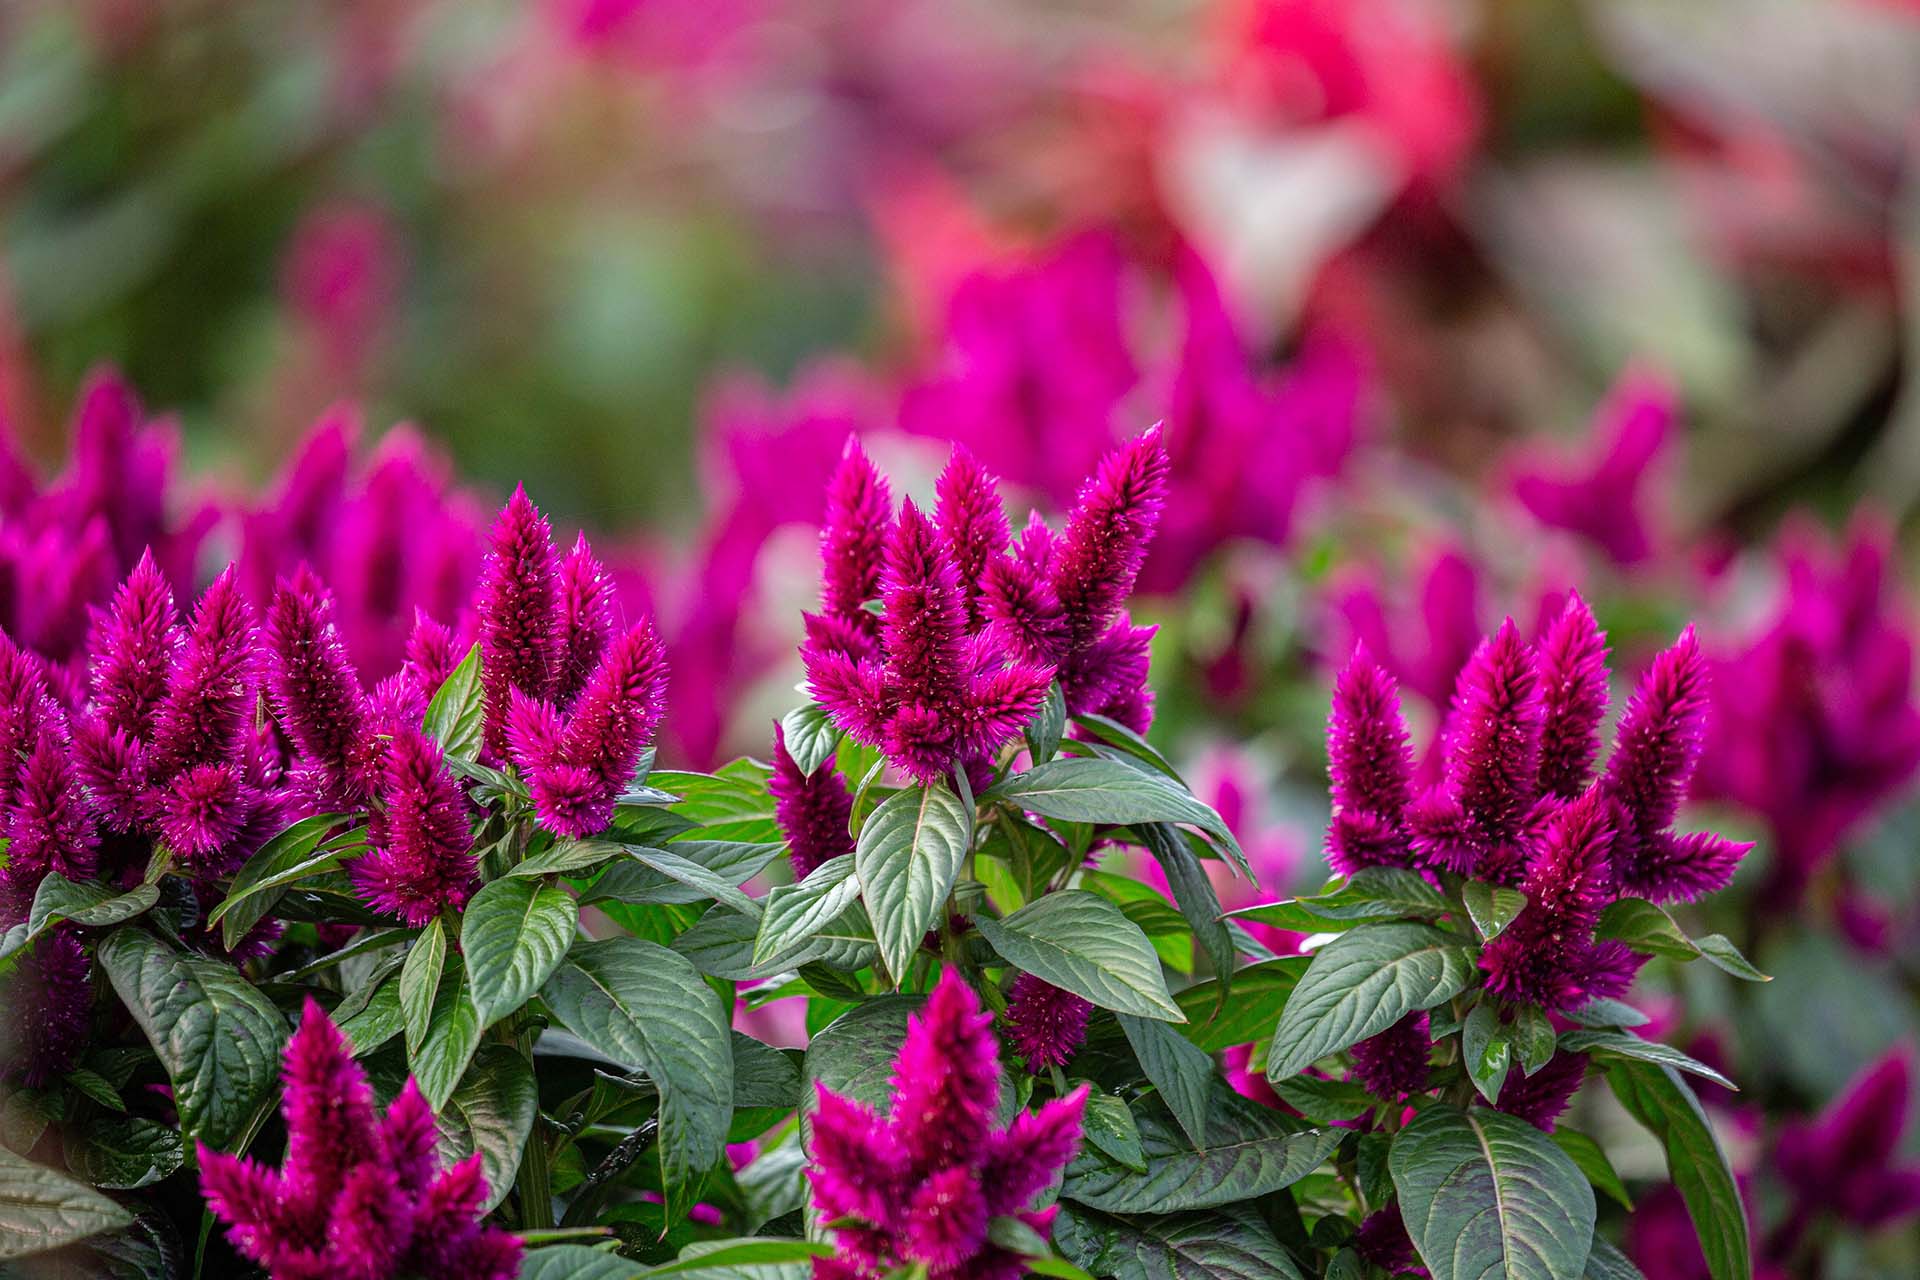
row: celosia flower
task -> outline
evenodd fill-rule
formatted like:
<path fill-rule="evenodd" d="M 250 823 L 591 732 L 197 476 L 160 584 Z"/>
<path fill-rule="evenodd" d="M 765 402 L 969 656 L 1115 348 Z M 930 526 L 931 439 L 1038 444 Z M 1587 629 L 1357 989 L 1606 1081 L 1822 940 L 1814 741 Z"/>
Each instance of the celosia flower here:
<path fill-rule="evenodd" d="M 97 622 L 88 647 L 93 704 L 106 726 L 141 739 L 151 734 L 155 716 L 167 688 L 172 661 L 181 639 L 173 591 L 149 552 L 144 554 Z"/>
<path fill-rule="evenodd" d="M 485 697 L 485 749 L 493 758 L 504 758 L 506 748 L 506 722 L 514 689 L 530 698 L 544 699 L 552 696 L 558 674 L 562 640 L 557 561 L 548 524 L 519 485 L 489 532 L 489 551 L 478 592 L 479 635 L 482 652 L 482 680 Z"/>
<path fill-rule="evenodd" d="M 562 559 L 559 571 L 559 602 L 561 618 L 561 643 L 555 701 L 562 709 L 571 705 L 594 672 L 614 633 L 615 591 L 610 573 L 595 557 L 583 532 L 577 536 L 573 549 Z"/>
<path fill-rule="evenodd" d="M 879 619 L 867 610 L 867 604 L 879 597 L 887 544 L 887 533 L 892 521 L 890 488 L 854 438 L 848 437 L 842 461 L 829 485 L 821 538 L 823 577 L 821 616 L 870 642 L 879 639 Z"/>
<path fill-rule="evenodd" d="M 1606 640 L 1585 602 L 1574 591 L 1560 617 L 1550 625 L 1537 646 L 1542 703 L 1542 724 L 1538 782 L 1541 793 L 1571 800 L 1588 786 L 1599 744 L 1599 730 L 1608 705 Z"/>
<path fill-rule="evenodd" d="M 1394 681 L 1360 645 L 1336 683 L 1327 730 L 1330 788 L 1333 811 L 1326 839 L 1327 859 L 1334 870 L 1345 875 L 1372 865 L 1407 866 L 1410 847 L 1403 816 L 1410 797 L 1412 758 Z"/>
<path fill-rule="evenodd" d="M 1558 1050 L 1547 1062 L 1531 1075 L 1526 1074 L 1516 1065 L 1510 1069 L 1499 1093 L 1496 1105 L 1497 1110 L 1520 1118 L 1546 1132 L 1554 1132 L 1556 1119 L 1566 1110 L 1584 1080 L 1587 1064 L 1585 1055 Z"/>
<path fill-rule="evenodd" d="M 1005 553 L 1011 539 L 1007 519 L 997 488 L 997 481 L 962 447 L 956 447 L 937 482 L 936 521 L 952 557 L 965 596 L 968 630 L 979 631 L 983 620 L 980 601 L 987 566 Z"/>
<path fill-rule="evenodd" d="M 1416 1258 L 1414 1248 L 1405 1228 L 1399 1204 L 1395 1202 L 1366 1216 L 1354 1234 L 1353 1247 L 1364 1261 L 1393 1277 L 1415 1271 Z"/>
<path fill-rule="evenodd" d="M 988 1239 L 992 1219 L 1012 1215 L 1046 1236 L 1054 1212 L 1032 1212 L 1027 1206 L 1075 1154 L 1086 1090 L 1049 1102 L 1036 1112 L 1020 1112 L 1006 1129 L 996 1127 L 1002 1078 L 989 1015 L 957 972 L 948 969 L 910 1024 L 894 1066 L 892 1107 L 885 1116 L 821 1087 L 810 1125 L 808 1176 L 816 1208 L 829 1220 L 852 1218 L 857 1222 L 835 1228 L 838 1257 L 815 1262 L 815 1275 L 843 1280 L 877 1280 L 895 1267 L 921 1263 L 938 1280 L 1019 1275 L 1019 1257 Z"/>
<path fill-rule="evenodd" d="M 76 929 L 63 923 L 36 942 L 17 964 L 10 979 L 0 980 L 0 1076 L 10 1077 L 28 1088 L 42 1088 L 76 1068 L 88 1039 L 92 990 L 89 959 Z"/>
<path fill-rule="evenodd" d="M 849 831 L 853 796 L 835 766 L 836 756 L 830 755 L 810 774 L 803 774 L 787 748 L 782 725 L 775 721 L 773 769 L 768 788 L 775 801 L 775 818 L 788 844 L 789 856 L 795 880 L 803 880 L 824 861 L 854 852 L 854 841 Z"/>
<path fill-rule="evenodd" d="M 197 603 L 188 633 L 169 677 L 168 688 L 156 712 L 152 749 L 153 766 L 158 776 L 169 777 L 195 765 L 228 762 L 240 753 L 243 737 L 251 723 L 257 691 L 257 640 L 253 611 L 239 592 L 234 571 L 231 567 L 214 580 Z"/>
<path fill-rule="evenodd" d="M 1643 370 L 1627 370 L 1597 410 L 1591 432 L 1594 441 L 1587 456 L 1571 464 L 1535 455 L 1524 455 L 1512 479 L 1513 494 L 1540 524 L 1580 534 L 1618 565 L 1632 566 L 1652 556 L 1657 540 L 1657 514 L 1646 511 L 1649 482 L 1655 479 L 1677 416 L 1674 390 L 1664 381 Z"/>
<path fill-rule="evenodd" d="M 1601 793 L 1593 792 L 1567 805 L 1548 822 L 1521 886 L 1528 903 L 1505 931 L 1485 945 L 1481 957 L 1488 991 L 1511 1001 L 1567 1009 L 1597 997 L 1621 994 L 1613 984 L 1595 982 L 1593 929 L 1613 893 L 1614 875 L 1608 858 L 1616 837 L 1615 809 Z"/>
<path fill-rule="evenodd" d="M 442 1170 L 436 1152 L 437 1131 L 433 1114 L 411 1078 L 384 1115 L 377 1115 L 364 1072 L 352 1058 L 349 1044 L 320 1007 L 309 998 L 299 1027 L 286 1047 L 282 1111 L 288 1130 L 288 1154 L 279 1170 L 199 1144 L 201 1183 L 210 1211 L 226 1223 L 234 1247 L 275 1280 L 397 1280 L 406 1275 L 432 1280 L 513 1280 L 523 1250 L 519 1238 L 481 1223 L 487 1190 L 479 1154 Z"/>
<path fill-rule="evenodd" d="M 394 914 L 411 926 L 425 925 L 446 906 L 461 907 L 472 888 L 476 865 L 465 801 L 453 776 L 447 770 L 439 744 L 413 724 L 394 726 L 376 789 L 377 804 L 368 826 L 369 851 L 348 865 L 356 889 L 376 909 Z"/>
<path fill-rule="evenodd" d="M 312 779 L 315 809 L 359 803 L 366 797 L 371 750 L 365 694 L 334 623 L 332 595 L 305 564 L 278 587 L 266 615 L 265 630 L 269 659 L 269 687 L 274 707 Z"/>
<path fill-rule="evenodd" d="M 1009 992 L 1006 1015 L 1007 1037 L 1017 1055 L 1024 1060 L 1030 1072 L 1037 1073 L 1067 1064 L 1084 1042 L 1092 1007 L 1084 998 L 1052 985 L 1029 973 L 1020 973 Z"/>
<path fill-rule="evenodd" d="M 1372 1095 L 1391 1101 L 1424 1091 L 1428 1080 L 1431 1043 L 1427 1013 L 1416 1012 L 1400 1019 L 1385 1031 L 1355 1044 L 1351 1049 L 1354 1076 Z"/>
<path fill-rule="evenodd" d="M 1772 1158 L 1773 1167 L 1794 1198 L 1792 1231 L 1803 1231 L 1818 1215 L 1829 1214 L 1853 1229 L 1871 1231 L 1920 1215 L 1920 1164 L 1898 1160 L 1911 1113 L 1912 1067 L 1910 1053 L 1896 1049 L 1865 1069 L 1811 1122 L 1789 1124 L 1782 1132 Z"/>
<path fill-rule="evenodd" d="M 1784 586 L 1774 613 L 1744 650 L 1714 661 L 1712 730 L 1694 789 L 1701 797 L 1729 799 L 1758 814 L 1770 827 L 1772 852 L 1762 896 L 1777 910 L 1795 904 L 1809 880 L 1839 852 L 1848 837 L 1903 791 L 1920 767 L 1920 706 L 1913 687 L 1914 630 L 1893 573 L 1892 532 L 1875 516 L 1857 519 L 1843 546 L 1830 547 L 1804 524 L 1789 530 L 1780 555 Z"/>
<path fill-rule="evenodd" d="M 5 865 L 0 867 L 0 915 L 8 924 L 23 918 L 41 879 L 50 871 L 75 881 L 92 880 L 97 864 L 98 832 L 76 776 L 64 717 L 55 705 L 47 705 L 43 711 L 0 823 L 8 842 Z"/>

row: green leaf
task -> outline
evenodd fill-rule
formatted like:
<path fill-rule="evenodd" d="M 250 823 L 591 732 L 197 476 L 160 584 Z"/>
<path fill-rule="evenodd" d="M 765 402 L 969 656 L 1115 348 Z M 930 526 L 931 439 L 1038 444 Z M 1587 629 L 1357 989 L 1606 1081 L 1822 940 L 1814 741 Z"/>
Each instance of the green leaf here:
<path fill-rule="evenodd" d="M 1323 894 L 1302 897 L 1295 900 L 1297 905 L 1317 917 L 1334 920 L 1394 919 L 1408 916 L 1437 917 L 1451 911 L 1451 904 L 1418 873 L 1401 868 L 1369 867 L 1359 870 L 1342 884 Z"/>
<path fill-rule="evenodd" d="M 1143 1175 L 1147 1169 L 1140 1133 L 1133 1115 L 1125 1100 L 1114 1094 L 1095 1091 L 1089 1093 L 1083 1115 L 1082 1134 L 1088 1143 L 1117 1163 Z"/>
<path fill-rule="evenodd" d="M 527 858 L 506 870 L 505 875 L 520 878 L 537 878 L 552 874 L 579 877 L 624 854 L 627 846 L 614 841 L 601 839 L 560 840 L 544 851 Z"/>
<path fill-rule="evenodd" d="M 410 1057 L 417 1052 L 427 1033 L 446 956 L 446 939 L 442 921 L 437 917 L 431 921 L 408 951 L 400 975 L 397 993 L 404 1020 L 406 1049 Z"/>
<path fill-rule="evenodd" d="M 1302 1280 L 1301 1272 L 1270 1229 L 1247 1205 L 1224 1210 L 1157 1215 L 1107 1213 L 1064 1199 L 1052 1235 L 1058 1251 L 1089 1272 L 1116 1280 Z"/>
<path fill-rule="evenodd" d="M 741 914 L 757 919 L 762 911 L 760 905 L 739 889 L 731 879 L 672 849 L 633 845 L 626 848 L 626 856 L 642 866 L 692 890 L 700 898 L 710 898 Z"/>
<path fill-rule="evenodd" d="M 606 869 L 580 897 L 583 904 L 609 900 L 635 904 L 692 905 L 717 895 L 716 884 L 735 887 L 751 879 L 785 849 L 779 842 L 700 840 L 675 840 L 666 846 L 626 845 L 619 851 L 626 856 Z M 671 853 L 676 869 L 685 871 L 685 863 L 696 864 L 714 878 L 702 878 L 698 887 L 643 861 L 636 855 L 643 852 L 650 854 L 661 848 Z"/>
<path fill-rule="evenodd" d="M 833 1258 L 835 1254 L 831 1246 L 799 1239 L 755 1238 L 698 1242 L 684 1247 L 680 1259 L 648 1268 L 643 1274 L 648 1276 L 709 1274 L 711 1280 L 749 1268 L 761 1268 L 783 1264 L 805 1264 L 816 1258 Z"/>
<path fill-rule="evenodd" d="M 1528 904 L 1524 894 L 1514 889 L 1495 886 L 1476 880 L 1469 880 L 1462 887 L 1462 897 L 1473 926 L 1483 940 L 1490 941 L 1500 935 Z"/>
<path fill-rule="evenodd" d="M 1763 982 L 1771 979 L 1750 963 L 1728 939 L 1718 933 L 1696 941 L 1687 935 L 1664 909 L 1643 899 L 1625 898 L 1612 903 L 1603 913 L 1596 927 L 1596 938 L 1621 941 L 1638 952 L 1684 961 L 1703 958 L 1721 970 L 1744 980 Z"/>
<path fill-rule="evenodd" d="M 100 941 L 96 954 L 118 995 L 142 1029 L 170 1078 L 183 1133 L 220 1148 L 235 1137 L 275 1084 L 288 1031 L 279 1010 L 226 962 L 174 950 L 142 929 L 122 927 Z"/>
<path fill-rule="evenodd" d="M 1050 683 L 1047 694 L 1025 731 L 1025 737 L 1033 765 L 1043 764 L 1052 759 L 1058 751 L 1065 731 L 1067 711 L 1062 688 L 1057 680 Z"/>
<path fill-rule="evenodd" d="M 234 877 L 223 900 L 208 915 L 207 924 L 221 923 L 224 946 L 233 948 L 273 906 L 286 886 L 306 877 L 339 866 L 340 850 L 320 847 L 330 831 L 353 818 L 348 813 L 326 813 L 306 818 L 287 827 L 259 849 Z"/>
<path fill-rule="evenodd" d="M 753 949 L 754 964 L 766 965 L 802 949 L 821 929 L 832 922 L 857 899 L 861 885 L 854 874 L 854 857 L 845 854 L 822 863 L 798 884 L 775 886 L 763 900 L 763 911 Z"/>
<path fill-rule="evenodd" d="M 734 1085 L 728 1011 L 691 962 L 665 947 L 637 938 L 613 938 L 600 942 L 577 942 L 541 993 L 557 1020 L 588 1044 L 652 1080 L 660 1094 L 658 1147 L 670 1220 L 684 1215 L 703 1175 L 721 1158 L 731 1116 Z"/>
<path fill-rule="evenodd" d="M 473 1002 L 483 1028 L 518 1009 L 544 984 L 572 943 L 577 929 L 579 910 L 573 898 L 562 888 L 527 879 L 501 878 L 484 885 L 467 906 L 462 918 L 461 941 Z"/>
<path fill-rule="evenodd" d="M 133 1220 L 132 1215 L 112 1200 L 85 1186 L 0 1146 L 0 1260 L 39 1254 L 105 1232 L 127 1227 Z"/>
<path fill-rule="evenodd" d="M 94 1187 L 121 1190 L 137 1189 L 158 1182 L 180 1169 L 187 1159 L 181 1133 L 170 1126 L 142 1117 L 113 1116 L 100 1118 L 77 1131 L 70 1130 L 63 1136 L 63 1155 L 70 1171 Z"/>
<path fill-rule="evenodd" d="M 1509 1028 L 1509 1035 L 1526 1074 L 1530 1075 L 1542 1068 L 1550 1061 L 1557 1047 L 1556 1031 L 1546 1013 L 1537 1006 L 1524 1004 L 1515 1010 L 1514 1021 Z"/>
<path fill-rule="evenodd" d="M 1572 1161 L 1549 1137 L 1524 1120 L 1480 1107 L 1467 1112 L 1439 1104 L 1425 1110 L 1395 1137 L 1388 1162 L 1408 1232 L 1435 1280 L 1469 1280 L 1498 1275 L 1510 1280 L 1579 1280 L 1589 1248 L 1596 1214 L 1593 1189 Z"/>
<path fill-rule="evenodd" d="M 445 755 L 469 761 L 478 759 L 481 750 L 484 710 L 484 699 L 481 680 L 482 658 L 477 642 L 432 697 L 424 717 L 423 725 L 425 732 L 439 743 Z"/>
<path fill-rule="evenodd" d="M 1326 1161 L 1346 1134 L 1338 1129 L 1300 1129 L 1296 1122 L 1222 1089 L 1216 1095 L 1205 1147 L 1196 1151 L 1165 1106 L 1152 1102 L 1138 1109 L 1135 1117 L 1147 1170 L 1141 1175 L 1096 1148 L 1083 1149 L 1068 1168 L 1060 1195 L 1081 1204 L 1115 1213 L 1168 1212 L 1224 1206 L 1251 1200 L 1296 1183 Z"/>
<path fill-rule="evenodd" d="M 1497 1011 L 1490 1002 L 1483 999 L 1469 1013 L 1462 1029 L 1462 1046 L 1463 1062 L 1476 1089 L 1489 1103 L 1496 1103 L 1509 1070 L 1512 1046 L 1506 1028 L 1501 1025 Z"/>
<path fill-rule="evenodd" d="M 561 1244 L 528 1250 L 524 1257 L 516 1280 L 636 1280 L 647 1273 L 647 1269 L 614 1253 L 574 1244 Z"/>
<path fill-rule="evenodd" d="M 443 1164 L 452 1164 L 479 1152 L 489 1191 L 482 1212 L 492 1211 L 511 1191 L 538 1108 L 537 1085 L 527 1061 L 509 1045 L 489 1044 L 477 1053 L 470 1067 L 437 1116 L 438 1152 Z"/>
<path fill-rule="evenodd" d="M 1591 1136 L 1563 1124 L 1557 1124 L 1551 1136 L 1568 1155 L 1596 1189 L 1631 1212 L 1634 1206 L 1625 1185 L 1603 1149 Z"/>
<path fill-rule="evenodd" d="M 1249 881 L 1256 879 L 1236 839 L 1216 811 L 1193 796 L 1179 783 L 1112 760 L 1080 757 L 1055 760 L 1009 777 L 989 789 L 981 799 L 1005 801 L 1018 808 L 1057 820 L 1115 825 L 1167 822 L 1197 826 L 1218 841 Z"/>
<path fill-rule="evenodd" d="M 1606 1065 L 1607 1080 L 1624 1108 L 1663 1144 L 1671 1179 L 1686 1203 L 1713 1280 L 1752 1280 L 1752 1263 L 1745 1206 L 1724 1153 L 1695 1095 L 1671 1068 L 1622 1058 Z"/>
<path fill-rule="evenodd" d="M 985 915 L 975 919 L 976 927 L 1000 956 L 1009 963 L 1109 1010 L 1170 1022 L 1183 1022 L 1185 1016 L 1169 995 L 1158 958 L 1146 936 L 1116 905 L 1101 897 L 1078 889 L 1048 895 L 997 922 Z"/>
<path fill-rule="evenodd" d="M 1280 959 L 1263 961 L 1240 969 L 1233 976 L 1231 999 L 1223 999 L 1222 985 L 1217 978 L 1197 983 L 1178 991 L 1175 1000 L 1189 1020 L 1179 1030 L 1208 1054 L 1264 1038 L 1274 1026 L 1299 979 L 1309 966 L 1309 956 L 1291 956 Z"/>
<path fill-rule="evenodd" d="M 43 876 L 36 890 L 26 923 L 26 932 L 9 949 L 9 953 L 35 938 L 56 922 L 65 921 L 88 927 L 105 927 L 136 917 L 156 904 L 160 895 L 157 886 L 145 883 L 123 893 L 113 887 L 91 883 L 76 883 L 51 870 Z"/>
<path fill-rule="evenodd" d="M 334 1012 L 340 1029 L 350 1042 L 354 1057 L 365 1057 L 405 1030 L 405 1015 L 399 998 L 400 976 L 398 972 L 391 972 L 379 979 L 369 992 L 366 1002 L 351 1015 L 343 1015 L 339 1009 Z"/>
<path fill-rule="evenodd" d="M 1268 1078 L 1276 1082 L 1297 1074 L 1319 1059 L 1385 1030 L 1404 1015 L 1439 1004 L 1464 991 L 1477 975 L 1474 951 L 1461 937 L 1420 923 L 1365 924 L 1328 942 L 1316 954 L 1287 1002 L 1269 1051 Z"/>
<path fill-rule="evenodd" d="M 1695 1075 L 1737 1092 L 1738 1086 L 1723 1074 L 1676 1048 L 1626 1032 L 1598 1029 L 1571 1031 L 1560 1038 L 1560 1048 L 1570 1052 L 1584 1052 L 1608 1059 L 1626 1058 L 1647 1062 Z"/>
<path fill-rule="evenodd" d="M 1297 1076 L 1277 1083 L 1274 1087 L 1281 1099 L 1311 1121 L 1322 1124 L 1341 1124 L 1358 1118 L 1374 1109 L 1379 1103 L 1366 1088 L 1353 1081 L 1324 1079 L 1310 1076 Z"/>
<path fill-rule="evenodd" d="M 1645 1280 L 1642 1272 L 1619 1250 L 1596 1232 L 1584 1271 L 1584 1280 Z"/>
<path fill-rule="evenodd" d="M 461 1081 L 478 1046 L 482 1031 L 481 1021 L 472 1000 L 469 981 L 460 955 L 449 955 L 435 991 L 426 1032 L 417 1049 L 409 1049 L 408 1062 L 423 1095 L 436 1112 L 443 1107 Z"/>
<path fill-rule="evenodd" d="M 98 1073 L 84 1068 L 78 1068 L 65 1074 L 64 1078 L 67 1084 L 84 1094 L 98 1104 L 117 1112 L 126 1112 L 126 1105 L 112 1084 Z"/>
<path fill-rule="evenodd" d="M 816 703 L 810 702 L 784 715 L 781 724 L 786 749 L 803 775 L 811 775 L 833 756 L 843 734 L 824 709 Z"/>
<path fill-rule="evenodd" d="M 929 930 L 938 922 L 972 839 L 972 814 L 945 785 L 913 786 L 887 799 L 867 820 L 859 834 L 853 859 L 884 962 L 897 984 Z"/>
<path fill-rule="evenodd" d="M 1100 742 L 1127 754 L 1152 768 L 1183 788 L 1187 786 L 1177 771 L 1163 754 L 1132 729 L 1108 717 L 1089 713 L 1072 716 L 1075 724 L 1089 732 Z"/>
<path fill-rule="evenodd" d="M 1189 834 L 1172 825 L 1155 823 L 1142 826 L 1138 831 L 1164 872 L 1180 913 L 1207 955 L 1216 975 L 1230 984 L 1236 959 L 1232 938 L 1220 902 L 1204 866 L 1189 843 Z"/>
<path fill-rule="evenodd" d="M 803 1073 L 806 1081 L 885 1113 L 891 1105 L 891 1079 L 895 1057 L 905 1037 L 909 1016 L 923 1004 L 923 996 L 890 995 L 860 1003 L 812 1036 L 804 1054 Z"/>
<path fill-rule="evenodd" d="M 1123 1013 L 1116 1016 L 1140 1066 L 1196 1149 L 1206 1142 L 1209 1096 L 1215 1075 L 1211 1058 L 1164 1021 L 1142 1018 Z"/>

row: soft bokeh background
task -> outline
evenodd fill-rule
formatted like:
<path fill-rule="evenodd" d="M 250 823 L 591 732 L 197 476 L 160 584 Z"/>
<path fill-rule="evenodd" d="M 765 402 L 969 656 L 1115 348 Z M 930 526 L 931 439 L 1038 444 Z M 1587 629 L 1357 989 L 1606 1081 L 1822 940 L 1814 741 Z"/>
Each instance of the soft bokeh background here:
<path fill-rule="evenodd" d="M 1920 817 L 1910 799 L 1920 749 L 1907 598 L 1920 475 L 1920 5 L 1900 0 L 819 0 L 0 0 L 0 415 L 42 476 L 59 469 L 88 370 L 116 364 L 151 411 L 177 414 L 192 487 L 233 508 L 288 507 L 287 462 L 330 404 L 359 405 L 363 456 L 393 423 L 410 420 L 452 463 L 390 501 L 400 520 L 451 504 L 453 539 L 520 481 L 558 522 L 618 548 L 628 609 L 654 608 L 676 654 L 670 754 L 695 765 L 767 747 L 768 718 L 793 705 L 798 611 L 813 599 L 812 528 L 826 471 L 850 429 L 924 493 L 948 439 L 959 439 L 1051 514 L 1103 445 L 1165 417 L 1176 454 L 1175 501 L 1139 612 L 1158 624 L 1156 733 L 1259 850 L 1273 885 L 1313 882 L 1325 805 L 1320 741 L 1329 671 L 1363 637 L 1401 677 L 1419 737 L 1431 730 L 1472 639 L 1510 611 L 1526 626 L 1573 584 L 1592 599 L 1628 673 L 1692 618 L 1719 665 L 1719 723 L 1696 798 L 1760 843 L 1732 893 L 1687 923 L 1726 932 L 1779 979 L 1746 989 L 1701 965 L 1650 974 L 1649 1006 L 1684 991 L 1690 1015 L 1672 1034 L 1749 1085 L 1710 1103 L 1751 1182 L 1766 1274 L 1911 1276 L 1920 1262 L 1913 1158 L 1907 1078 L 1920 1030 Z M 1626 1236 L 1654 1280 L 1695 1275 L 1666 1193 L 1650 1189 Z M 244 544 L 237 517 L 198 546 L 200 577 Z M 1778 1157 L 1791 1132 L 1815 1132 L 1824 1164 Z M 363 663 L 399 634 L 369 625 Z M 1647 1186 L 1655 1154 L 1622 1171 Z"/>

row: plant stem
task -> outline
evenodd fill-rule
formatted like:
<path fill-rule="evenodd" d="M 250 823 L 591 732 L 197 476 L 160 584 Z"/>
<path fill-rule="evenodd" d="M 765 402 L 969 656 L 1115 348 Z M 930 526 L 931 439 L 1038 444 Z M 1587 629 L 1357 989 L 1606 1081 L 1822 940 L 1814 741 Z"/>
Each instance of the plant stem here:
<path fill-rule="evenodd" d="M 516 1186 L 523 1226 L 536 1229 L 554 1226 L 551 1183 L 551 1155 L 544 1118 L 536 1108 L 516 1178 Z M 518 1043 L 530 1070 L 534 1070 L 533 1043 L 538 1031 L 530 1027 L 519 1028 Z"/>

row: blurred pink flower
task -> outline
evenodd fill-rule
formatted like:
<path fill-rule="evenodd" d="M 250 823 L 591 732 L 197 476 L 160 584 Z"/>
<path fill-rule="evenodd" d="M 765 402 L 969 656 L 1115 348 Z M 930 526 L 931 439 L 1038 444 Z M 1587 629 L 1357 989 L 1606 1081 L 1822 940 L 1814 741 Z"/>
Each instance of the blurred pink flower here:
<path fill-rule="evenodd" d="M 1657 553 L 1664 544 L 1661 482 L 1677 416 L 1676 391 L 1666 381 L 1646 369 L 1627 369 L 1596 412 L 1586 451 L 1570 459 L 1529 446 L 1518 451 L 1511 482 L 1514 495 L 1539 523 L 1580 535 L 1619 566 L 1639 565 Z"/>

